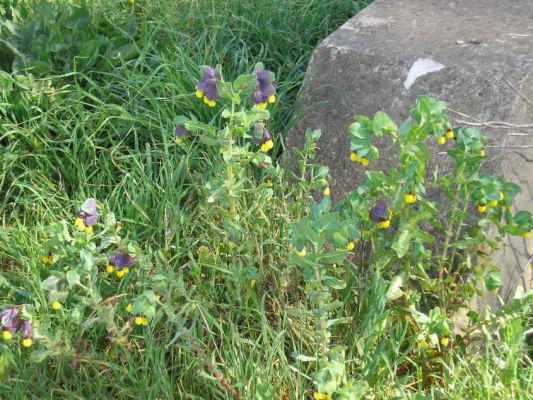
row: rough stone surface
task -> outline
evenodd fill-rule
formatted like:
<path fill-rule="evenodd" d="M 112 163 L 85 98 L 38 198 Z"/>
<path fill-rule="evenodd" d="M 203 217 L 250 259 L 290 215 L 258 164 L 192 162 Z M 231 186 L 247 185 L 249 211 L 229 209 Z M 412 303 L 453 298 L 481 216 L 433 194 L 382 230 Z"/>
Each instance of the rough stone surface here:
<path fill-rule="evenodd" d="M 312 56 L 301 93 L 296 126 L 286 138 L 287 164 L 291 165 L 291 148 L 302 147 L 305 128 L 320 128 L 323 132 L 319 147 L 319 161 L 330 167 L 333 180 L 331 187 L 333 200 L 339 199 L 342 194 L 353 189 L 364 176 L 364 168 L 349 162 L 349 139 L 347 128 L 357 113 L 371 117 L 378 111 L 384 111 L 400 123 L 406 118 L 419 95 L 426 94 L 448 102 L 450 109 L 464 114 L 451 113 L 452 123 L 459 125 L 464 121 L 475 122 L 501 121 L 517 124 L 533 124 L 533 0 L 458 0 L 454 1 L 432 0 L 377 0 L 358 15 L 348 21 L 319 45 Z M 533 127 L 524 129 L 485 129 L 491 140 L 487 149 L 489 159 L 484 166 L 486 171 L 499 173 L 505 179 L 519 184 L 524 191 L 516 199 L 514 207 L 533 211 Z M 501 293 L 509 298 L 518 284 L 531 288 L 531 258 L 533 254 L 533 237 L 527 240 L 514 238 L 506 241 L 494 257 L 503 270 L 505 285 Z M 373 163 L 371 169 L 385 169 L 395 155 L 380 143 L 381 160 Z M 445 154 L 435 154 L 439 168 L 448 168 L 451 162 Z M 495 298 L 477 300 L 495 305 Z M 517 133 L 530 133 L 524 136 L 508 135 Z"/>

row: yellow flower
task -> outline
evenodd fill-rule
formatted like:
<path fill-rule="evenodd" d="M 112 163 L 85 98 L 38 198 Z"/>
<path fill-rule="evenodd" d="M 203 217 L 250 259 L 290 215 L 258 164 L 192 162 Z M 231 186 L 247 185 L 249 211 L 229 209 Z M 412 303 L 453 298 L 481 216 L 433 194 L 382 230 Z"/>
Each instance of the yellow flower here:
<path fill-rule="evenodd" d="M 143 317 L 141 316 L 136 316 L 134 322 L 135 320 L 135 324 L 139 326 L 143 324 Z"/>
<path fill-rule="evenodd" d="M 381 221 L 377 223 L 378 227 L 382 229 L 386 229 L 390 227 L 390 219 L 386 219 L 388 220 Z"/>
<path fill-rule="evenodd" d="M 128 274 L 129 272 L 129 267 L 123 267 L 124 274 Z"/>
<path fill-rule="evenodd" d="M 406 193 L 404 197 L 404 199 L 405 203 L 410 204 L 412 204 L 416 202 L 417 200 L 416 195 L 411 193 Z"/>
<path fill-rule="evenodd" d="M 265 109 L 267 108 L 267 104 L 269 103 L 263 102 L 265 103 L 260 103 L 256 105 L 261 109 Z"/>
<path fill-rule="evenodd" d="M 267 187 L 271 188 L 272 186 L 273 188 L 273 183 L 272 179 L 268 178 L 266 182 Z"/>
<path fill-rule="evenodd" d="M 521 236 L 526 239 L 530 238 L 531 236 L 531 231 L 528 231 L 523 233 L 522 232 Z"/>
<path fill-rule="evenodd" d="M 276 96 L 274 95 L 270 95 L 272 96 L 269 96 L 267 100 L 268 102 L 268 103 L 272 104 L 275 103 L 276 99 Z"/>
<path fill-rule="evenodd" d="M 369 160 L 367 158 L 363 157 L 360 158 L 360 163 L 363 167 L 367 167 L 369 164 Z"/>
<path fill-rule="evenodd" d="M 27 348 L 31 346 L 33 344 L 33 340 L 30 338 L 26 338 L 22 340 L 22 345 Z"/>
<path fill-rule="evenodd" d="M 331 400 L 331 395 L 326 393 L 314 392 L 313 397 L 314 400 Z"/>
<path fill-rule="evenodd" d="M 262 152 L 266 153 L 274 147 L 273 142 L 270 138 L 269 140 L 267 140 L 261 144 L 261 148 L 260 148 Z"/>
<path fill-rule="evenodd" d="M 142 320 L 142 324 L 143 326 L 147 326 L 149 323 L 149 321 L 147 317 L 143 317 Z"/>
<path fill-rule="evenodd" d="M 351 251 L 355 248 L 355 243 L 353 241 L 349 241 L 346 246 L 346 250 Z"/>
<path fill-rule="evenodd" d="M 6 329 L 7 330 L 3 330 L 2 335 L 3 339 L 7 341 L 13 338 L 11 337 L 13 336 L 11 332 L 10 331 Z"/>
<path fill-rule="evenodd" d="M 254 279 L 253 278 L 250 282 L 250 286 L 251 288 L 255 287 L 256 283 L 256 280 Z"/>
<path fill-rule="evenodd" d="M 51 303 L 51 305 L 52 309 L 56 311 L 61 309 L 62 306 L 60 302 L 59 301 L 55 301 Z"/>
<path fill-rule="evenodd" d="M 75 223 L 74 224 L 77 230 L 84 231 L 86 227 L 83 219 L 78 217 L 78 218 L 75 219 Z"/>
<path fill-rule="evenodd" d="M 131 312 L 133 308 L 132 303 L 128 303 L 128 305 L 126 306 L 126 310 L 128 313 L 132 313 Z"/>
<path fill-rule="evenodd" d="M 350 157 L 350 159 L 351 161 L 359 163 L 361 159 L 357 153 L 355 152 L 351 152 Z"/>
<path fill-rule="evenodd" d="M 454 137 L 454 133 L 452 129 L 448 129 L 445 134 L 445 137 L 448 139 L 453 139 Z"/>
<path fill-rule="evenodd" d="M 485 213 L 487 209 L 487 208 L 486 204 L 479 204 L 478 207 L 478 211 L 481 213 Z"/>
<path fill-rule="evenodd" d="M 331 192 L 329 187 L 326 187 L 323 192 L 323 195 L 327 197 L 330 196 L 330 192 Z"/>
<path fill-rule="evenodd" d="M 440 342 L 443 347 L 447 347 L 449 343 L 449 338 L 447 337 L 442 337 L 440 341 Z"/>
<path fill-rule="evenodd" d="M 490 200 L 488 203 L 488 205 L 492 207 L 496 207 L 498 205 L 498 201 L 496 200 Z"/>
<path fill-rule="evenodd" d="M 499 192 L 499 199 L 500 201 L 504 200 L 505 197 L 503 192 Z"/>
<path fill-rule="evenodd" d="M 53 255 L 46 255 L 41 258 L 41 261 L 45 264 L 52 265 L 54 263 L 54 259 Z"/>
<path fill-rule="evenodd" d="M 176 136 L 174 140 L 176 144 L 180 144 L 182 142 L 182 138 L 177 137 Z"/>
<path fill-rule="evenodd" d="M 108 263 L 106 266 L 106 272 L 110 273 L 114 272 L 115 269 L 114 266 Z"/>
<path fill-rule="evenodd" d="M 122 278 L 123 277 L 125 273 L 124 269 L 120 270 L 116 270 L 116 272 L 115 273 L 118 278 Z"/>
<path fill-rule="evenodd" d="M 300 251 L 299 250 L 298 255 L 302 257 L 305 257 L 306 255 L 306 251 L 305 247 Z"/>
<path fill-rule="evenodd" d="M 446 143 L 446 137 L 444 136 L 440 136 L 442 137 L 438 137 L 437 140 L 438 144 L 443 145 L 447 144 Z"/>
<path fill-rule="evenodd" d="M 86 226 L 84 229 L 85 233 L 89 233 L 88 234 L 93 232 L 93 227 L 91 226 Z"/>
<path fill-rule="evenodd" d="M 204 93 L 200 90 L 198 88 L 195 92 L 195 96 L 200 99 L 202 99 L 204 97 Z"/>

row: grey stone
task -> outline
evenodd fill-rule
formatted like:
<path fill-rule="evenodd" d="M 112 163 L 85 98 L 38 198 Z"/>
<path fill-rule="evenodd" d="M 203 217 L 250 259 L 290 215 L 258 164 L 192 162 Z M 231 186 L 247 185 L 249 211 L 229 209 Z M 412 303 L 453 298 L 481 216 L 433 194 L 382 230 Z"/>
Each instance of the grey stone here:
<path fill-rule="evenodd" d="M 318 155 L 319 162 L 329 166 L 333 180 L 331 187 L 333 200 L 337 200 L 345 193 L 354 189 L 364 177 L 365 169 L 349 161 L 349 139 L 347 128 L 357 113 L 371 117 L 378 111 L 387 112 L 398 124 L 407 118 L 419 95 L 426 94 L 448 102 L 453 124 L 500 121 L 516 124 L 533 124 L 533 0 L 466 0 L 450 2 L 439 0 L 377 0 L 323 41 L 315 50 L 310 61 L 300 96 L 295 127 L 288 134 L 285 145 L 286 151 L 285 162 L 293 166 L 293 147 L 302 147 L 305 128 L 322 129 Z M 491 140 L 487 148 L 489 158 L 483 167 L 489 172 L 498 172 L 505 179 L 519 184 L 524 191 L 516 199 L 514 207 L 533 211 L 533 127 L 521 129 L 484 129 Z M 502 247 L 493 257 L 503 270 L 506 282 L 500 293 L 509 299 L 517 286 L 531 287 L 531 259 L 533 252 L 533 238 L 527 239 L 507 239 Z M 379 143 L 381 160 L 370 164 L 370 170 L 385 170 L 395 156 L 383 143 Z M 447 156 L 435 149 L 435 159 L 440 168 L 449 168 L 452 164 Z M 496 305 L 495 299 L 483 298 L 480 303 Z M 527 134 L 523 136 L 511 136 L 516 133 Z"/>

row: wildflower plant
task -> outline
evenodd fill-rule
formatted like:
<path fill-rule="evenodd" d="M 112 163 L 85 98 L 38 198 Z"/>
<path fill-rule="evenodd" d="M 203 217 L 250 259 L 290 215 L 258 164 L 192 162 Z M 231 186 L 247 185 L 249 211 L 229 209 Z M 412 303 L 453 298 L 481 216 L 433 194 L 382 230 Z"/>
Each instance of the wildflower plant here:
<path fill-rule="evenodd" d="M 497 292 L 502 283 L 498 267 L 485 261 L 479 249 L 495 248 L 506 234 L 528 237 L 533 227 L 531 214 L 527 211 L 512 212 L 512 200 L 520 191 L 519 186 L 482 172 L 482 164 L 488 158 L 484 150 L 485 138 L 478 129 L 452 127 L 445 113 L 446 103 L 422 96 L 417 101 L 410 118 L 399 126 L 385 113 L 379 112 L 371 119 L 358 115 L 348 129 L 351 141 L 349 159 L 364 168 L 380 158 L 379 150 L 373 143 L 373 137 L 387 137 L 398 150 L 398 166 L 385 171 L 367 171 L 363 182 L 334 207 L 329 200 L 329 187 L 319 202 L 313 200 L 310 189 L 316 189 L 327 184 L 327 172 L 319 166 L 308 163 L 320 134 L 316 131 L 307 131 L 304 151 L 300 153 L 299 198 L 309 205 L 300 221 L 292 224 L 293 251 L 288 263 L 299 269 L 314 310 L 316 354 L 299 356 L 300 360 L 315 362 L 315 398 L 328 398 L 335 393 L 342 398 L 362 388 L 366 383 L 356 384 L 348 379 L 344 367 L 344 348 L 331 341 L 340 324 L 351 324 L 352 318 L 347 314 L 346 279 L 349 269 L 354 268 L 359 276 L 352 279 L 359 281 L 369 272 L 373 284 L 367 290 L 381 292 L 383 314 L 389 306 L 391 315 L 382 324 L 396 322 L 417 341 L 403 340 L 406 347 L 381 351 L 405 351 L 427 360 L 430 368 L 432 358 L 452 343 L 451 320 L 461 307 L 468 309 L 470 300 L 475 293 Z M 437 171 L 430 177 L 431 152 L 427 141 L 433 137 L 441 145 L 445 145 L 447 154 L 454 161 L 455 169 L 448 171 Z M 365 327 L 365 321 L 359 321 L 360 341 L 366 334 L 362 329 L 372 329 L 377 338 L 387 334 L 379 326 Z M 495 239 L 489 237 L 489 229 L 495 227 L 499 234 Z M 443 193 L 440 202 L 427 193 Z M 379 351 L 383 344 L 374 343 L 374 351 Z"/>

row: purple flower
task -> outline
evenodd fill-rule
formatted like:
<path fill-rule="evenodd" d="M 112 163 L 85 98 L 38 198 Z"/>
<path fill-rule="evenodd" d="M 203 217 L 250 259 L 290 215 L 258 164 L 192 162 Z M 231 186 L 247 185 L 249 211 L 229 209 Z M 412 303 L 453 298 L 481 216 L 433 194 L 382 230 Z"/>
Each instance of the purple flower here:
<path fill-rule="evenodd" d="M 75 226 L 80 230 L 84 230 L 87 232 L 93 231 L 91 227 L 97 223 L 99 216 L 97 209 L 96 203 L 95 199 L 89 198 L 82 204 L 81 209 L 78 213 L 75 223 Z"/>
<path fill-rule="evenodd" d="M 183 125 L 179 124 L 177 124 L 175 130 L 175 141 L 178 145 L 182 141 L 185 135 L 189 133 L 188 131 Z"/>
<path fill-rule="evenodd" d="M 13 334 L 17 332 L 20 329 L 21 323 L 19 316 L 19 310 L 16 308 L 8 308 L 0 313 L 0 320 L 3 328 Z"/>
<path fill-rule="evenodd" d="M 256 85 L 256 90 L 252 93 L 251 98 L 253 103 L 258 105 L 262 108 L 266 108 L 267 103 L 274 103 L 276 99 L 275 96 L 276 90 L 273 84 L 273 73 L 258 67 L 253 71 L 257 78 Z"/>
<path fill-rule="evenodd" d="M 370 211 L 369 216 L 371 220 L 377 223 L 389 220 L 390 217 L 389 212 L 388 206 L 386 202 L 382 200 L 378 200 Z"/>
<path fill-rule="evenodd" d="M 129 255 L 119 250 L 120 251 L 117 251 L 115 255 L 109 259 L 109 265 L 113 266 L 117 271 L 119 271 L 125 268 L 129 268 L 133 265 L 135 261 L 135 257 Z"/>
<path fill-rule="evenodd" d="M 220 79 L 220 75 L 218 71 L 211 67 L 206 67 L 203 72 L 203 76 L 199 83 L 196 86 L 196 96 L 199 98 L 203 98 L 206 104 L 210 105 L 214 102 L 219 99 L 216 83 Z"/>
<path fill-rule="evenodd" d="M 29 320 L 25 320 L 22 324 L 21 331 L 23 339 L 25 339 L 29 338 L 33 336 L 33 329 L 30 321 Z"/>
<path fill-rule="evenodd" d="M 266 153 L 274 147 L 271 135 L 268 129 L 264 125 L 260 124 L 254 124 L 254 140 L 261 145 L 261 151 Z"/>

